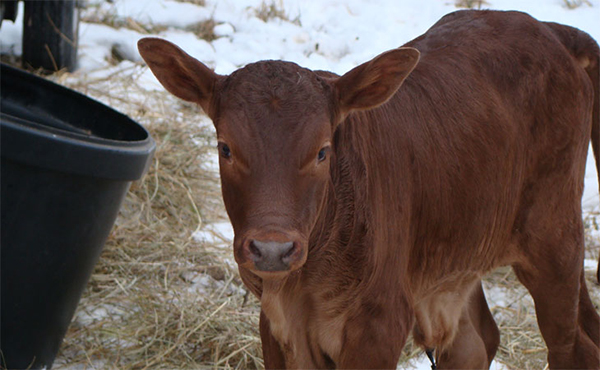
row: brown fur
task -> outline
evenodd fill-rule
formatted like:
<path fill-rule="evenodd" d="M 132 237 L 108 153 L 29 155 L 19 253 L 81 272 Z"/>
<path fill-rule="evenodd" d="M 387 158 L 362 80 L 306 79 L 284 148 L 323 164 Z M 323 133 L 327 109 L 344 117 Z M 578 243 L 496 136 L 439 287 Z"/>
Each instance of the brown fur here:
<path fill-rule="evenodd" d="M 140 40 L 140 52 L 160 81 L 175 95 L 200 104 L 214 121 L 222 153 L 220 165 L 224 201 L 235 232 L 234 253 L 243 281 L 262 302 L 261 335 L 266 368 L 394 368 L 410 331 L 424 349 L 436 349 L 439 368 L 488 368 L 498 346 L 498 331 L 481 290 L 480 277 L 497 267 L 511 264 L 534 298 L 540 327 L 548 347 L 550 368 L 599 368 L 600 322 L 583 280 L 583 231 L 580 205 L 587 148 L 592 130 L 598 131 L 598 45 L 585 33 L 566 26 L 540 22 L 518 12 L 462 11 L 447 15 L 423 35 L 399 49 L 389 51 L 339 77 L 327 72 L 313 72 L 288 62 L 263 61 L 245 67 L 228 76 L 216 75 L 172 44 L 158 39 Z M 258 267 L 254 242 L 294 243 L 285 268 L 267 269 Z"/>

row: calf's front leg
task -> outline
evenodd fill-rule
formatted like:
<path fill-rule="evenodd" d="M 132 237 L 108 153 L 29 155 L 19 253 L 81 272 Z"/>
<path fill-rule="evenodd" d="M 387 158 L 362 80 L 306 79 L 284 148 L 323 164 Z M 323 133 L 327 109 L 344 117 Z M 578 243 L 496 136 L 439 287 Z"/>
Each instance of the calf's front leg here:
<path fill-rule="evenodd" d="M 264 364 L 266 369 L 286 369 L 286 365 L 284 355 L 279 344 L 273 336 L 271 332 L 269 321 L 264 312 L 261 310 L 259 327 L 262 345 Z"/>
<path fill-rule="evenodd" d="M 359 314 L 348 320 L 344 329 L 342 344 L 342 350 L 336 364 L 337 369 L 396 369 L 400 356 L 413 323 L 408 304 L 388 306 L 384 305 L 380 307 L 369 305 Z M 381 307 L 393 307 L 393 309 L 385 309 Z"/>

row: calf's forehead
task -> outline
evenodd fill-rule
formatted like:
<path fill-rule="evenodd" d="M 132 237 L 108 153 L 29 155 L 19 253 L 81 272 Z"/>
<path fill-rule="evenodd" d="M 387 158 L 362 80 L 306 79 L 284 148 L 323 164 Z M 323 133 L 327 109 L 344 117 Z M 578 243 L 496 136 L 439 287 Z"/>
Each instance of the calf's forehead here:
<path fill-rule="evenodd" d="M 301 67 L 293 63 L 280 61 L 264 61 L 251 64 L 233 73 L 222 81 L 219 91 L 216 125 L 218 131 L 225 131 L 230 134 L 270 138 L 277 132 L 286 133 L 286 136 L 297 137 L 300 133 L 319 134 L 330 125 L 331 111 L 331 88 L 328 83 L 312 71 Z"/>

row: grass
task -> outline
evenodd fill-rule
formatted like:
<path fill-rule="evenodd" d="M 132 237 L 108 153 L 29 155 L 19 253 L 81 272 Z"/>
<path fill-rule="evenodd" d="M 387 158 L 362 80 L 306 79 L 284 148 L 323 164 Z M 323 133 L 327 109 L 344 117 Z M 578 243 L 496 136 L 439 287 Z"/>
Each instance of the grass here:
<path fill-rule="evenodd" d="M 167 29 L 166 26 L 150 24 L 151 23 L 140 23 L 130 17 L 123 17 L 118 15 L 115 6 L 102 7 L 100 3 L 92 3 L 87 5 L 82 11 L 80 19 L 83 22 L 96 24 L 100 24 L 117 29 L 125 28 L 144 34 L 156 34 Z"/>
<path fill-rule="evenodd" d="M 186 30 L 191 32 L 195 34 L 199 38 L 205 40 L 209 42 L 215 40 L 217 37 L 214 31 L 214 29 L 217 24 L 217 22 L 212 18 L 199 22 L 186 28 Z"/>
<path fill-rule="evenodd" d="M 190 3 L 199 6 L 205 6 L 206 4 L 205 0 L 176 0 L 174 1 L 185 3 Z"/>
<path fill-rule="evenodd" d="M 456 0 L 455 3 L 455 7 L 460 8 L 475 9 L 480 9 L 485 5 L 489 5 L 488 1 L 482 0 Z"/>
<path fill-rule="evenodd" d="M 169 28 L 164 25 L 145 23 L 141 23 L 130 17 L 124 17 L 118 16 L 115 7 L 102 7 L 97 3 L 87 6 L 80 20 L 87 23 L 102 24 L 117 29 L 123 28 L 135 31 L 144 34 L 157 34 Z M 196 36 L 209 42 L 217 38 L 214 32 L 214 27 L 218 24 L 212 17 L 198 22 L 185 28 L 185 31 L 193 32 Z M 201 6 L 205 5 L 205 0 L 177 0 L 175 1 L 190 3 Z M 117 53 L 116 61 L 119 62 L 119 57 Z"/>
<path fill-rule="evenodd" d="M 592 4 L 587 0 L 563 0 L 565 6 L 570 9 L 574 9 L 578 8 L 583 5 L 586 5 L 592 7 Z"/>
<path fill-rule="evenodd" d="M 282 0 L 272 0 L 268 3 L 263 0 L 259 6 L 254 10 L 254 14 L 256 17 L 264 22 L 266 22 L 272 19 L 280 19 L 301 26 L 300 15 L 293 19 L 290 19 L 289 15 L 285 12 Z"/>

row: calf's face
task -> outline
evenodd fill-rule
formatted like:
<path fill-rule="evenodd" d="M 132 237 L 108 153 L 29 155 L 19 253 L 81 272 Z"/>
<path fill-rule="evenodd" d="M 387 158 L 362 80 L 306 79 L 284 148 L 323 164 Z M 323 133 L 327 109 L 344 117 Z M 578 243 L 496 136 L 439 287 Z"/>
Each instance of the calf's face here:
<path fill-rule="evenodd" d="M 145 38 L 138 42 L 140 53 L 158 79 L 168 91 L 185 100 L 198 103 L 212 119 L 217 131 L 220 170 L 224 202 L 234 230 L 234 255 L 238 264 L 263 278 L 278 278 L 303 266 L 308 254 L 308 240 L 323 206 L 330 181 L 330 168 L 335 160 L 335 149 L 332 142 L 336 127 L 351 111 L 372 109 L 386 102 L 395 92 L 416 65 L 419 57 L 418 51 L 411 48 L 402 48 L 389 51 L 339 77 L 323 73 L 318 74 L 292 63 L 279 61 L 265 61 L 251 64 L 227 76 L 218 75 L 173 44 L 161 39 Z"/>
<path fill-rule="evenodd" d="M 262 62 L 247 66 L 231 75 L 219 85 L 219 99 L 215 103 L 213 118 L 217 132 L 221 178 L 224 201 L 235 232 L 234 253 L 236 260 L 241 266 L 264 273 L 290 271 L 300 268 L 306 259 L 308 239 L 323 200 L 329 176 L 329 168 L 332 151 L 331 143 L 333 130 L 329 105 L 331 89 L 313 73 L 294 64 L 282 62 Z"/>

